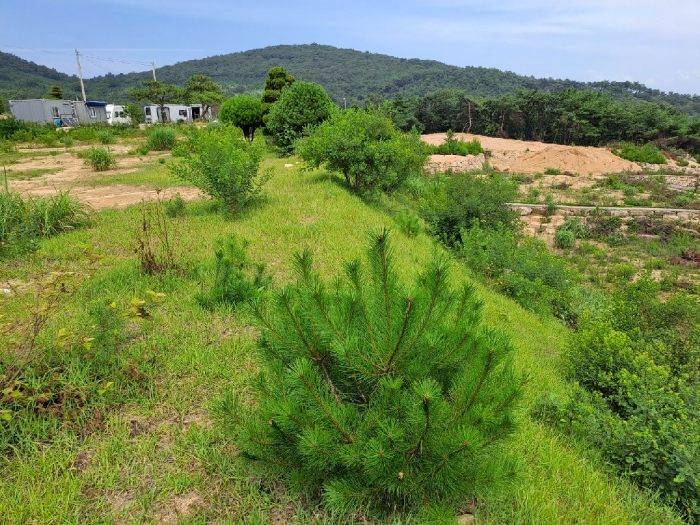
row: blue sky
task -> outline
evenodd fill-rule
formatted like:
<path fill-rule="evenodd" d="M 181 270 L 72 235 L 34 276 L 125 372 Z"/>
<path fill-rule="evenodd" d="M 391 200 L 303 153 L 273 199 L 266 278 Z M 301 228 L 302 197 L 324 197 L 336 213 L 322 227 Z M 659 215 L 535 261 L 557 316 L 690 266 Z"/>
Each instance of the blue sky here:
<path fill-rule="evenodd" d="M 77 74 L 74 48 L 81 50 L 84 77 L 149 69 L 152 60 L 157 67 L 182 61 L 281 44 L 323 44 L 408 58 L 433 59 L 453 65 L 491 67 L 537 77 L 567 78 L 584 81 L 607 80 L 635 80 L 655 89 L 700 95 L 700 0 L 452 0 L 354 1 L 203 0 L 0 0 L 0 50 L 72 74 Z"/>

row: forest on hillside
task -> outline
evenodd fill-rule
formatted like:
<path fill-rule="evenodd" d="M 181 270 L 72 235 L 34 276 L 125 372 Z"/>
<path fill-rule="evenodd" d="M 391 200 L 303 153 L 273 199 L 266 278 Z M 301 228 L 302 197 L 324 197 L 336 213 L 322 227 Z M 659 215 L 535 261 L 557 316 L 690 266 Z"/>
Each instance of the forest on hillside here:
<path fill-rule="evenodd" d="M 555 92 L 570 88 L 606 93 L 618 101 L 634 100 L 666 103 L 689 115 L 700 115 L 700 96 L 665 93 L 634 82 L 598 82 L 590 83 L 549 78 L 539 79 L 491 68 L 451 66 L 437 61 L 398 58 L 380 54 L 315 44 L 305 45 L 282 45 L 182 62 L 157 69 L 158 81 L 182 86 L 190 76 L 203 73 L 221 85 L 228 96 L 242 93 L 261 94 L 268 69 L 280 65 L 298 79 L 320 83 L 339 106 L 363 105 L 368 101 L 390 99 L 399 94 L 405 97 L 419 97 L 444 89 L 464 91 L 472 97 L 499 98 L 522 89 Z M 65 96 L 76 97 L 80 92 L 78 77 L 66 75 L 6 53 L 0 53 L 0 99 L 46 97 L 52 85 L 59 84 Z M 85 80 L 88 98 L 119 102 L 131 101 L 129 91 L 151 77 L 150 72 L 124 74 L 110 74 Z"/>

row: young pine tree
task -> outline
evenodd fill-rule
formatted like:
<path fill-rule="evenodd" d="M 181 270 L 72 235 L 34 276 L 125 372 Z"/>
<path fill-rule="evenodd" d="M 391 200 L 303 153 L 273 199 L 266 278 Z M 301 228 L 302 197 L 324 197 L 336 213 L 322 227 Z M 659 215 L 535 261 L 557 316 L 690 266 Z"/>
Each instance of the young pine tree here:
<path fill-rule="evenodd" d="M 263 366 L 257 384 L 257 404 L 230 396 L 220 405 L 220 416 L 235 428 L 245 457 L 270 465 L 299 487 L 320 491 L 330 511 L 410 509 L 437 505 L 441 514 L 468 499 L 479 482 L 498 478 L 508 473 L 489 453 L 489 447 L 512 430 L 511 412 L 524 382 L 511 371 L 509 356 L 512 348 L 505 337 L 481 324 L 481 305 L 470 286 L 453 291 L 448 284 L 448 263 L 441 258 L 432 262 L 409 290 L 398 278 L 386 231 L 374 233 L 367 264 L 348 263 L 344 276 L 326 284 L 314 270 L 308 250 L 296 257 L 297 281 L 274 295 L 268 302 L 259 301 L 253 304 L 262 329 Z"/>

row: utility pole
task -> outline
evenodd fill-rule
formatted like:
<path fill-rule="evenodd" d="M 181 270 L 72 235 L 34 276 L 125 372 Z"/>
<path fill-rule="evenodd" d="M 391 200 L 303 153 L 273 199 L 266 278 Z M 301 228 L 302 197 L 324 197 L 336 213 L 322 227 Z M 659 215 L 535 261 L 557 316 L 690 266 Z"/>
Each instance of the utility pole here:
<path fill-rule="evenodd" d="M 152 67 L 153 79 L 154 81 L 158 80 L 156 79 L 155 62 L 152 61 L 151 63 Z"/>
<path fill-rule="evenodd" d="M 86 95 L 83 81 L 81 64 L 80 61 L 79 52 L 76 48 L 75 50 L 79 75 L 82 93 L 84 103 L 85 101 L 86 103 Z"/>

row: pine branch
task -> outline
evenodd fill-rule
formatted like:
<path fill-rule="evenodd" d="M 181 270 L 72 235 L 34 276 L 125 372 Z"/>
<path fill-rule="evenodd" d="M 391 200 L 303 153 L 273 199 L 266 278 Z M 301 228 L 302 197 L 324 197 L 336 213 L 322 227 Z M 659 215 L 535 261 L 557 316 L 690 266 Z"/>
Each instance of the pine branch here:
<path fill-rule="evenodd" d="M 430 427 L 430 413 L 429 404 L 430 398 L 426 393 L 423 398 L 423 408 L 425 415 L 425 424 L 419 439 L 416 445 L 407 451 L 410 454 L 403 466 L 404 470 L 408 464 L 418 453 L 418 451 L 421 446 Z"/>
<path fill-rule="evenodd" d="M 352 438 L 340 425 L 311 386 L 303 372 L 300 372 L 299 375 L 306 389 L 312 396 L 320 407 L 328 419 L 343 437 L 347 444 L 351 444 L 354 442 Z"/>
<path fill-rule="evenodd" d="M 479 382 L 472 395 L 468 401 L 459 416 L 463 418 L 466 413 L 471 407 L 476 398 L 480 391 L 487 376 L 491 369 L 492 361 L 493 363 L 494 352 L 493 347 L 489 352 L 488 358 L 486 363 L 483 369 Z"/>
<path fill-rule="evenodd" d="M 392 369 L 392 363 L 398 352 L 404 337 L 406 333 L 409 322 L 412 309 L 413 301 L 412 297 L 406 297 L 407 305 L 404 314 L 404 319 L 400 333 L 393 351 L 386 364 L 384 368 L 384 372 L 387 373 Z"/>

